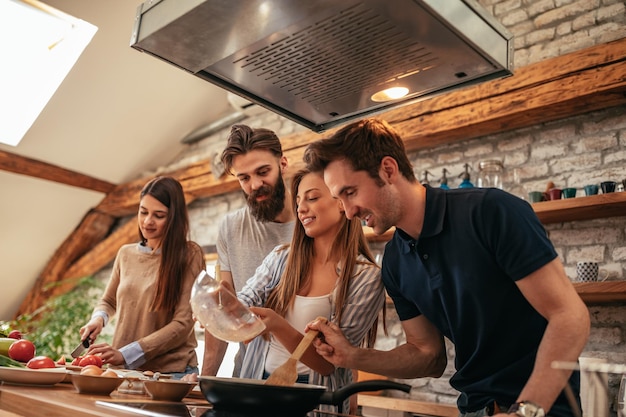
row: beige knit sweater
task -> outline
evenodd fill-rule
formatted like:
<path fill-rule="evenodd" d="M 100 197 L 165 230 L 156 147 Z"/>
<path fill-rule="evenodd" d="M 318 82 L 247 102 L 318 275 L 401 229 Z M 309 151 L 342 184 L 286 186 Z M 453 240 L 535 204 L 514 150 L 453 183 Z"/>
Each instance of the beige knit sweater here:
<path fill-rule="evenodd" d="M 137 340 L 143 350 L 147 362 L 141 366 L 139 370 L 149 370 L 162 373 L 183 372 L 187 365 L 194 367 L 198 364 L 195 350 L 197 343 L 193 330 L 194 324 L 190 303 L 191 290 L 196 276 L 205 266 L 203 256 L 200 250 L 190 251 L 188 272 L 185 277 L 181 296 L 171 321 L 163 312 L 150 312 L 150 307 L 154 298 L 160 259 L 160 254 L 141 252 L 136 243 L 122 246 L 116 257 L 111 277 L 103 296 L 93 311 L 104 311 L 111 318 L 116 314 L 117 320 L 112 345 L 116 350 Z"/>

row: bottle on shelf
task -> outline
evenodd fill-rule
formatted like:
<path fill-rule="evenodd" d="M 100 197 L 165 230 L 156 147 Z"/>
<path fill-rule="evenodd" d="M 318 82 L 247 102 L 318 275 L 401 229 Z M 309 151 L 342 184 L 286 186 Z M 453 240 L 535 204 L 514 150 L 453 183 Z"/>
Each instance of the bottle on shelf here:
<path fill-rule="evenodd" d="M 442 172 L 442 176 L 440 180 L 440 188 L 448 190 L 449 189 L 450 189 L 448 185 L 448 179 L 446 174 L 450 172 L 445 168 L 443 168 Z"/>
<path fill-rule="evenodd" d="M 421 180 L 421 184 L 424 185 L 429 185 L 430 183 L 429 179 L 428 178 L 429 175 L 433 175 L 428 170 L 424 170 L 426 171 L 423 171 L 423 179 Z"/>
<path fill-rule="evenodd" d="M 474 187 L 474 185 L 470 180 L 470 175 L 469 171 L 472 167 L 468 164 L 466 163 L 463 165 L 465 170 L 458 176 L 463 179 L 462 180 L 461 185 L 460 183 L 459 188 L 470 188 Z"/>

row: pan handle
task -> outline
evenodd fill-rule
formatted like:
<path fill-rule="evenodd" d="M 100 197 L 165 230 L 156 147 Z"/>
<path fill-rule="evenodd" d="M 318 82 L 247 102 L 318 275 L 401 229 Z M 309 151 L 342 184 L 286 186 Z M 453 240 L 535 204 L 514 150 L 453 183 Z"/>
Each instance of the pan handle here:
<path fill-rule="evenodd" d="M 412 386 L 405 384 L 387 380 L 368 380 L 349 384 L 335 391 L 325 391 L 320 398 L 319 402 L 323 404 L 338 405 L 342 404 L 345 399 L 356 393 L 370 391 L 376 391 L 386 389 L 399 390 L 408 393 L 411 391 Z"/>

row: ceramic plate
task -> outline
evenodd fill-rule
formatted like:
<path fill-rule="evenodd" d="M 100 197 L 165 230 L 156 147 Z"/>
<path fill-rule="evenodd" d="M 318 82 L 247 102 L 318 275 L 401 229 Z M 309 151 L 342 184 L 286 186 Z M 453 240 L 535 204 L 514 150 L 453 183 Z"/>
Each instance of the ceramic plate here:
<path fill-rule="evenodd" d="M 26 368 L 20 368 L 4 367 L 0 366 L 0 381 L 10 384 L 35 385 L 53 385 L 59 383 L 65 379 L 67 372 L 65 368 L 30 369 Z"/>

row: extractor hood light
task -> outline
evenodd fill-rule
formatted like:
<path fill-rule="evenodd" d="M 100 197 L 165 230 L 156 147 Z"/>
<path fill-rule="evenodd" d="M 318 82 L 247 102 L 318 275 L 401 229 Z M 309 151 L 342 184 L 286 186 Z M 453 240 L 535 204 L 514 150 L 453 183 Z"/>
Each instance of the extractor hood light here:
<path fill-rule="evenodd" d="M 393 87 L 377 92 L 371 96 L 371 100 L 375 102 L 386 102 L 396 100 L 406 96 L 409 92 L 409 89 L 405 87 Z"/>

